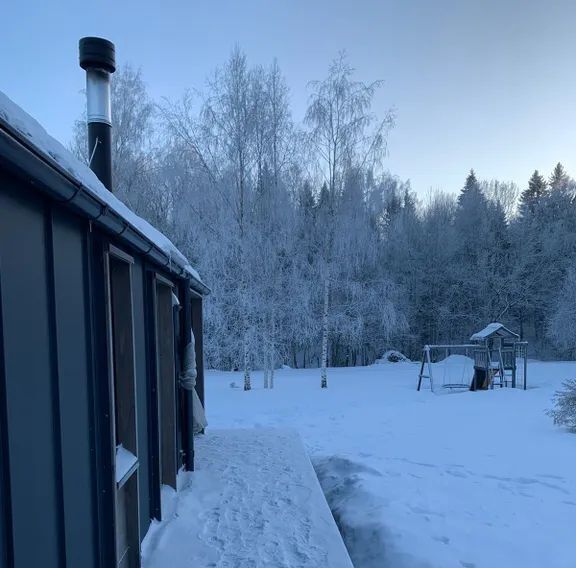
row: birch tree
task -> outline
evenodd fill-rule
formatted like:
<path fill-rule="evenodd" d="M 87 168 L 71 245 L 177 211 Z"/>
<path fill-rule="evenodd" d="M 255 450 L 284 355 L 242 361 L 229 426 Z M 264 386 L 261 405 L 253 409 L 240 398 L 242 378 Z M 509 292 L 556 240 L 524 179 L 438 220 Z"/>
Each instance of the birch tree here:
<path fill-rule="evenodd" d="M 380 165 L 386 150 L 386 138 L 393 121 L 391 112 L 379 120 L 370 112 L 375 95 L 382 85 L 381 80 L 368 84 L 353 80 L 353 70 L 342 53 L 330 66 L 327 78 L 322 81 L 312 83 L 312 93 L 304 121 L 310 129 L 310 137 L 317 156 L 320 175 L 324 178 L 327 187 L 326 208 L 319 277 L 323 283 L 322 302 L 322 318 L 321 387 L 327 388 L 328 347 L 329 335 L 330 298 L 335 259 L 334 254 L 335 212 L 336 202 L 341 193 L 346 170 L 352 167 L 376 167 Z"/>
<path fill-rule="evenodd" d="M 247 247 L 251 192 L 251 169 L 254 158 L 254 120 L 258 98 L 255 95 L 255 85 L 248 67 L 245 55 L 236 47 L 225 67 L 216 72 L 209 85 L 211 93 L 204 106 L 202 114 L 206 128 L 214 142 L 217 154 L 226 160 L 233 185 L 233 191 L 230 200 L 235 223 L 236 243 L 236 264 L 238 271 L 238 290 L 240 329 L 242 348 L 242 362 L 244 377 L 244 390 L 251 390 L 251 362 L 254 338 L 254 323 L 250 298 L 250 275 L 247 265 L 248 252 Z"/>

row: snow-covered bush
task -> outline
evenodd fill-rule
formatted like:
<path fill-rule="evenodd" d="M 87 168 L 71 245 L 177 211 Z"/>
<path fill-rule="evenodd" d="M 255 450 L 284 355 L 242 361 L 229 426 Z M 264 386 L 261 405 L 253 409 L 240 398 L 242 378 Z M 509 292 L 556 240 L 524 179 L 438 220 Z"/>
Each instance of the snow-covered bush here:
<path fill-rule="evenodd" d="M 570 431 L 576 433 L 576 379 L 571 379 L 564 382 L 562 388 L 556 392 L 553 398 L 554 404 L 554 408 L 547 411 L 548 415 L 553 418 L 554 423 L 565 427 Z"/>
<path fill-rule="evenodd" d="M 410 359 L 403 354 L 399 351 L 395 350 L 387 350 L 382 356 L 382 357 L 376 360 L 375 364 L 391 363 L 404 362 L 410 362 Z"/>

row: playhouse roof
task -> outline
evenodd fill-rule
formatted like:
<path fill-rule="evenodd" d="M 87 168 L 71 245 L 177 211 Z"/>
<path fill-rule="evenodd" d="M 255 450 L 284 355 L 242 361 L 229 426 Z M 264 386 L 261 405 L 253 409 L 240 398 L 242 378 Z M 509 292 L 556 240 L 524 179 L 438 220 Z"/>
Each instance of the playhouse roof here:
<path fill-rule="evenodd" d="M 30 154 L 38 162 L 42 162 L 42 167 L 48 167 L 59 174 L 60 185 L 70 193 L 70 205 L 86 213 L 88 209 L 95 210 L 94 221 L 111 231 L 120 226 L 118 234 L 135 243 L 148 256 L 179 276 L 189 276 L 193 287 L 204 293 L 209 292 L 198 273 L 186 258 L 168 238 L 142 218 L 137 215 L 104 186 L 88 166 L 79 160 L 60 143 L 49 135 L 39 123 L 0 91 L 0 141 L 13 139 L 17 144 L 6 144 L 7 152 L 0 152 L 9 162 L 13 162 L 19 170 L 30 168 Z M 35 185 L 41 190 L 43 184 Z"/>
<path fill-rule="evenodd" d="M 470 339 L 472 341 L 481 341 L 491 337 L 495 337 L 514 338 L 519 339 L 519 335 L 505 327 L 502 323 L 494 322 L 489 324 L 482 330 L 473 334 Z"/>

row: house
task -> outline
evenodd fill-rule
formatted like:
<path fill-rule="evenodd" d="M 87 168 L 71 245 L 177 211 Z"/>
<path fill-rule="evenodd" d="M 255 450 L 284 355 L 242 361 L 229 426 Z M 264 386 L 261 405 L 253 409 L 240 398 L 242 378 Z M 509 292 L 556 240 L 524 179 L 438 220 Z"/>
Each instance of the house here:
<path fill-rule="evenodd" d="M 196 271 L 168 239 L 124 206 L 111 191 L 110 169 L 109 76 L 114 70 L 113 45 L 97 38 L 87 38 L 81 60 L 88 73 L 88 121 L 99 108 L 105 112 L 89 125 L 93 172 L 47 135 L 43 128 L 0 92 L 0 566 L 8 568 L 131 567 L 140 566 L 140 545 L 153 518 L 162 518 L 161 487 L 176 487 L 179 470 L 193 470 L 193 390 L 180 379 L 192 348 L 197 364 L 196 390 L 203 405 L 202 303 L 208 289 Z M 91 101 L 91 88 L 101 99 Z M 194 345 L 189 345 L 193 329 Z"/>

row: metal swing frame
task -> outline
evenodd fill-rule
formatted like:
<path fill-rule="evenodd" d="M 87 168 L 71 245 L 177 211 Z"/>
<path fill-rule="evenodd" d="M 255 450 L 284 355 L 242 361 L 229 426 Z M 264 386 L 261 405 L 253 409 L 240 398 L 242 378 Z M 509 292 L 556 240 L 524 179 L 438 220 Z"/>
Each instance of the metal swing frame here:
<path fill-rule="evenodd" d="M 424 345 L 417 389 L 417 391 L 420 391 L 422 387 L 423 379 L 428 379 L 430 382 L 430 388 L 432 392 L 435 392 L 434 385 L 432 363 L 430 354 L 431 350 L 438 349 L 463 349 L 465 350 L 477 348 L 477 345 L 473 344 L 440 344 L 436 345 Z M 441 385 L 443 389 L 470 389 L 470 383 L 445 383 Z"/>

